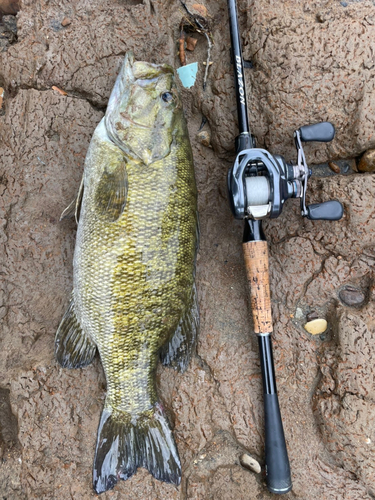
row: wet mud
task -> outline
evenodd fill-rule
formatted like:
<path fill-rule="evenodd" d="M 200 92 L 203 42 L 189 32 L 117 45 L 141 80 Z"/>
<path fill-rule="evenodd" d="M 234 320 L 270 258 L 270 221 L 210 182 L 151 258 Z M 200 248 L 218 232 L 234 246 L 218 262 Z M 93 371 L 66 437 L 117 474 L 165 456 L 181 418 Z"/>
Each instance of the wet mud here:
<path fill-rule="evenodd" d="M 238 0 L 244 56 L 253 63 L 246 71 L 251 128 L 259 146 L 295 160 L 292 130 L 308 123 L 330 119 L 337 127 L 333 143 L 306 145 L 308 164 L 320 166 L 310 181 L 310 203 L 339 198 L 346 211 L 340 222 L 302 220 L 298 202 L 289 200 L 280 218 L 264 224 L 269 239 L 276 375 L 294 487 L 285 499 L 359 500 L 375 498 L 374 442 L 375 382 L 373 371 L 375 323 L 375 173 L 355 171 L 362 155 L 375 147 L 375 19 L 373 1 L 296 1 Z M 1 20 L 0 87 L 4 90 L 0 112 L 0 497 L 10 499 L 93 499 L 92 470 L 97 428 L 105 396 L 105 381 L 99 359 L 85 369 L 63 370 L 53 357 L 54 335 L 71 293 L 75 223 L 59 220 L 60 214 L 77 193 L 89 140 L 105 109 L 118 70 L 126 52 L 133 49 L 136 59 L 179 66 L 178 27 L 184 12 L 176 0 L 113 0 L 95 1 L 20 0 L 16 23 Z M 199 61 L 198 82 L 189 90 L 181 88 L 194 156 L 199 193 L 201 236 L 197 273 L 201 326 L 197 352 L 184 375 L 160 366 L 157 373 L 161 399 L 169 412 L 182 462 L 183 478 L 179 488 L 158 482 L 142 468 L 128 481 L 119 483 L 113 491 L 102 494 L 101 499 L 272 499 L 265 486 L 264 474 L 254 474 L 240 465 L 240 456 L 247 452 L 264 465 L 263 405 L 257 342 L 252 329 L 241 244 L 242 224 L 231 217 L 226 192 L 226 174 L 235 157 L 236 113 L 226 1 L 206 1 L 214 41 L 206 91 L 202 87 L 207 45 L 201 34 L 194 52 L 187 52 L 187 62 Z M 309 318 L 326 318 L 328 331 L 314 337 L 303 328 Z M 205 143 L 197 135 L 203 116 L 207 117 Z M 329 168 L 327 162 L 338 162 L 340 174 Z"/>

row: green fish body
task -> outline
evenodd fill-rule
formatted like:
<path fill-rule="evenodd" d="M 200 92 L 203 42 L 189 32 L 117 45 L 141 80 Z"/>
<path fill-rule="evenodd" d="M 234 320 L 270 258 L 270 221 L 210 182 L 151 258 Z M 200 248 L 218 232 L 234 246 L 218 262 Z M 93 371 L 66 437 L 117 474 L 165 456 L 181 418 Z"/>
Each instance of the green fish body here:
<path fill-rule="evenodd" d="M 111 95 L 106 114 L 95 130 L 86 158 L 83 179 L 75 207 L 79 218 L 74 259 L 74 284 L 71 302 L 56 334 L 55 350 L 57 359 L 62 366 L 72 368 L 85 366 L 91 362 L 98 349 L 107 380 L 107 397 L 99 426 L 94 469 L 94 487 L 98 494 L 112 488 L 118 480 L 130 478 L 139 466 L 147 468 L 158 480 L 179 484 L 181 477 L 181 467 L 177 449 L 162 406 L 158 403 L 154 377 L 159 356 L 164 364 L 183 370 L 187 367 L 195 340 L 198 326 L 198 313 L 196 291 L 194 282 L 196 253 L 198 241 L 197 198 L 192 156 L 187 129 L 172 70 L 169 66 L 134 61 L 132 55 L 128 53 Z"/>

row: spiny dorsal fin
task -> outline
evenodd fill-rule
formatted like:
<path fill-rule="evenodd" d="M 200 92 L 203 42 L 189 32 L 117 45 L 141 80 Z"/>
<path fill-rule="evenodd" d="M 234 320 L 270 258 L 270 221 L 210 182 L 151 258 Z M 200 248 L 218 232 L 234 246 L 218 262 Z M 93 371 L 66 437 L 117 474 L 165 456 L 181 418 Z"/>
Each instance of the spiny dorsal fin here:
<path fill-rule="evenodd" d="M 160 358 L 163 365 L 172 367 L 182 372 L 186 370 L 190 361 L 192 353 L 195 347 L 199 325 L 199 311 L 198 307 L 196 286 L 195 283 L 192 289 L 191 306 L 188 310 L 182 317 L 174 334 L 171 338 L 168 343 L 163 346 L 160 352 Z"/>
<path fill-rule="evenodd" d="M 120 161 L 116 167 L 111 169 L 110 171 L 106 169 L 103 172 L 98 184 L 95 194 L 95 205 L 100 214 L 111 222 L 115 222 L 122 214 L 126 205 L 128 186 L 127 174 L 125 161 Z"/>
<path fill-rule="evenodd" d="M 76 223 L 78 224 L 81 206 L 83 196 L 84 186 L 84 176 L 83 174 L 81 181 L 81 182 L 77 196 L 75 197 L 69 205 L 62 213 L 60 217 L 60 221 L 64 219 L 69 218 L 75 216 Z"/>
<path fill-rule="evenodd" d="M 55 356 L 60 365 L 65 368 L 78 368 L 86 366 L 92 362 L 96 352 L 96 346 L 94 343 L 82 329 L 77 319 L 74 307 L 74 298 L 72 298 L 56 333 L 55 342 Z"/>

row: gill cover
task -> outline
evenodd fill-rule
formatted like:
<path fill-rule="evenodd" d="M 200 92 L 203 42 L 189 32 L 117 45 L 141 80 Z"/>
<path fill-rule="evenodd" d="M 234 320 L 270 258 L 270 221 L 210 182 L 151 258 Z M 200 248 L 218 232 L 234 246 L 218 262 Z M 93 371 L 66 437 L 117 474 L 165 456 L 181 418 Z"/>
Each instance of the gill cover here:
<path fill-rule="evenodd" d="M 105 117 L 105 125 L 110 138 L 128 157 L 142 162 L 147 165 L 162 159 L 170 153 L 174 132 L 174 121 L 176 109 L 180 108 L 178 96 L 174 79 L 173 69 L 168 65 L 159 65 L 143 62 L 135 62 L 132 52 L 127 54 L 110 97 Z"/>

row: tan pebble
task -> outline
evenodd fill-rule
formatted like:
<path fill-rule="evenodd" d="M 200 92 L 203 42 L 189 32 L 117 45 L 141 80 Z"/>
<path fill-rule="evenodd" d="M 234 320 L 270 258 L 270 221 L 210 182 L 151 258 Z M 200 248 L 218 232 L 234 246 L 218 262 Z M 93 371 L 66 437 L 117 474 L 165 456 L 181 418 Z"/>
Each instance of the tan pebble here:
<path fill-rule="evenodd" d="M 242 466 L 258 474 L 261 472 L 261 467 L 259 463 L 252 457 L 249 454 L 245 453 L 244 454 L 240 456 L 240 462 Z"/>
<path fill-rule="evenodd" d="M 0 109 L 2 109 L 3 100 L 4 94 L 4 90 L 1 86 L 0 89 Z"/>
<path fill-rule="evenodd" d="M 197 133 L 197 140 L 203 145 L 207 147 L 210 147 L 211 138 L 211 134 L 207 130 L 203 130 Z"/>
<path fill-rule="evenodd" d="M 375 172 L 375 149 L 373 149 L 365 152 L 363 156 L 362 156 L 358 165 L 358 171 L 363 172 Z"/>
<path fill-rule="evenodd" d="M 195 4 L 192 5 L 192 9 L 194 10 L 202 16 L 205 17 L 209 14 L 208 13 L 207 9 L 204 5 L 195 3 Z"/>
<path fill-rule="evenodd" d="M 320 318 L 307 322 L 304 326 L 305 330 L 309 333 L 313 335 L 318 335 L 324 333 L 326 330 L 328 325 L 326 320 L 321 318 Z"/>
<path fill-rule="evenodd" d="M 340 168 L 338 164 L 334 162 L 328 162 L 328 165 L 330 169 L 334 172 L 338 174 L 341 172 Z"/>
<path fill-rule="evenodd" d="M 186 40 L 186 49 L 190 51 L 194 51 L 196 45 L 198 40 L 192 37 L 187 37 Z"/>
<path fill-rule="evenodd" d="M 65 17 L 61 23 L 62 26 L 65 27 L 71 24 L 71 19 L 70 19 L 67 17 Z"/>

